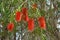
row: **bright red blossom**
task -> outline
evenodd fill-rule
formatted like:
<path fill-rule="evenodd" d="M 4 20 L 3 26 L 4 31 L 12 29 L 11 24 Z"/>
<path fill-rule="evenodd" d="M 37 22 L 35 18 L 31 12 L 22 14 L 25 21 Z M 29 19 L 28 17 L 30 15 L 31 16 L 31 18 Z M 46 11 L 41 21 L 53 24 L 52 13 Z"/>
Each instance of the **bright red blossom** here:
<path fill-rule="evenodd" d="M 11 31 L 9 32 L 13 31 L 14 27 L 14 23 L 8 23 L 7 28 L 7 30 Z"/>
<path fill-rule="evenodd" d="M 22 10 L 23 15 L 26 15 L 28 13 L 27 8 L 23 7 Z"/>
<path fill-rule="evenodd" d="M 27 21 L 29 20 L 28 13 L 28 12 L 27 8 L 24 7 L 22 8 L 23 18 L 26 22 Z"/>
<path fill-rule="evenodd" d="M 46 29 L 46 27 L 45 18 L 43 16 L 39 18 L 38 21 L 40 28 L 45 29 Z"/>
<path fill-rule="evenodd" d="M 29 19 L 28 15 L 25 15 L 24 20 L 26 21 L 30 20 Z"/>
<path fill-rule="evenodd" d="M 31 33 L 34 29 L 34 20 L 33 19 L 29 19 L 28 24 L 28 29 Z"/>
<path fill-rule="evenodd" d="M 17 11 L 15 16 L 15 20 L 18 22 L 20 22 L 22 17 L 22 12 Z"/>

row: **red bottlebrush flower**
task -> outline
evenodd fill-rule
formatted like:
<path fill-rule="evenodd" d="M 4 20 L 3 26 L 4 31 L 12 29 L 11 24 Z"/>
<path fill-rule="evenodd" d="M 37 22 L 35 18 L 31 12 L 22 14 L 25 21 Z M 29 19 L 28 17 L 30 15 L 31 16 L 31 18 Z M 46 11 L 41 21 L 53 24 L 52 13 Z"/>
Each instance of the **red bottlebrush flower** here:
<path fill-rule="evenodd" d="M 17 11 L 15 16 L 15 20 L 18 22 L 20 22 L 22 17 L 22 13 L 18 11 Z"/>
<path fill-rule="evenodd" d="M 46 29 L 46 27 L 45 18 L 43 16 L 39 18 L 38 21 L 40 28 L 45 29 Z"/>
<path fill-rule="evenodd" d="M 28 12 L 27 8 L 24 7 L 22 8 L 23 18 L 26 22 L 27 21 L 29 20 L 28 16 Z"/>
<path fill-rule="evenodd" d="M 36 3 L 32 5 L 33 9 L 36 9 L 37 8 L 37 4 Z"/>
<path fill-rule="evenodd" d="M 27 8 L 23 7 L 22 10 L 23 15 L 26 15 L 27 13 Z"/>
<path fill-rule="evenodd" d="M 28 29 L 31 33 L 34 29 L 34 20 L 33 19 L 29 19 L 28 24 Z"/>
<path fill-rule="evenodd" d="M 9 23 L 7 26 L 7 30 L 11 31 L 9 32 L 13 31 L 14 27 L 14 23 Z"/>
<path fill-rule="evenodd" d="M 29 18 L 28 15 L 25 15 L 24 20 L 28 22 Z"/>

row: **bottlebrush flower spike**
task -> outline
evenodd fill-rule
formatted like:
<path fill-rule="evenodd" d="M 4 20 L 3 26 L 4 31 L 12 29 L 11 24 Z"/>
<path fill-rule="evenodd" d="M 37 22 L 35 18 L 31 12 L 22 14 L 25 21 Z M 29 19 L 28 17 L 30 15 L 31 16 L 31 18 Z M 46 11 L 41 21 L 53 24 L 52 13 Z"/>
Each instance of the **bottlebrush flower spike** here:
<path fill-rule="evenodd" d="M 28 24 L 28 29 L 31 33 L 34 29 L 34 20 L 33 19 L 29 19 Z"/>
<path fill-rule="evenodd" d="M 13 31 L 14 27 L 14 23 L 8 23 L 7 28 L 7 30 L 11 31 L 9 32 Z"/>
<path fill-rule="evenodd" d="M 23 15 L 26 15 L 28 11 L 27 12 L 27 8 L 23 7 L 22 10 Z"/>
<path fill-rule="evenodd" d="M 28 15 L 25 15 L 24 20 L 28 22 L 29 20 L 29 19 Z"/>
<path fill-rule="evenodd" d="M 22 17 L 22 12 L 17 11 L 15 16 L 15 20 L 18 22 L 20 22 Z"/>
<path fill-rule="evenodd" d="M 38 21 L 40 28 L 45 29 L 46 29 L 46 27 L 45 18 L 43 16 L 39 18 Z"/>

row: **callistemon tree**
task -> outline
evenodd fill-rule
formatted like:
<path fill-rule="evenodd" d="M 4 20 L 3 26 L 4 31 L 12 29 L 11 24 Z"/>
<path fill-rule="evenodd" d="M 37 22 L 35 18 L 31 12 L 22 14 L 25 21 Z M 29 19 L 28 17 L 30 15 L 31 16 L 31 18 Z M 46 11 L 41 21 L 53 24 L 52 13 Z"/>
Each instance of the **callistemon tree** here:
<path fill-rule="evenodd" d="M 60 0 L 0 0 L 0 40 L 60 40 Z"/>

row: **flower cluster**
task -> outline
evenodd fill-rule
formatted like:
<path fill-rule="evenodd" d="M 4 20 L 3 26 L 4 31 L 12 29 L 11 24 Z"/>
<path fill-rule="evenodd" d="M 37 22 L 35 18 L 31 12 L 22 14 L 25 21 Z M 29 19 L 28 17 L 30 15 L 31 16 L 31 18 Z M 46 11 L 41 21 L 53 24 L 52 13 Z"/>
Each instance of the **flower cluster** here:
<path fill-rule="evenodd" d="M 28 9 L 24 7 L 23 7 L 21 11 L 16 11 L 15 16 L 15 18 L 16 22 L 20 22 L 22 20 L 27 21 L 28 25 L 28 29 L 29 31 L 33 31 L 34 29 L 34 19 L 33 18 L 29 18 L 28 13 Z M 46 29 L 46 27 L 45 18 L 42 16 L 37 19 L 40 27 L 42 29 Z M 7 25 L 7 29 L 10 31 L 12 31 L 14 27 L 14 23 L 10 23 Z M 36 8 L 38 6 L 35 4 L 33 4 L 33 8 Z"/>

